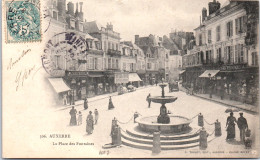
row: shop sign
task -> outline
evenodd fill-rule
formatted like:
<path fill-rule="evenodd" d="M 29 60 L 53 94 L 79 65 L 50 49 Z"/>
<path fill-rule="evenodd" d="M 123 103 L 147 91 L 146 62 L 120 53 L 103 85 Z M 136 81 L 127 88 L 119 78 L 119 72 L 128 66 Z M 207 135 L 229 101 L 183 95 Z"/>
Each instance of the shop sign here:
<path fill-rule="evenodd" d="M 128 83 L 129 81 L 129 77 L 128 73 L 123 72 L 121 73 L 120 71 L 119 73 L 115 73 L 115 77 L 114 82 L 115 80 L 115 84 Z"/>
<path fill-rule="evenodd" d="M 228 66 L 222 66 L 221 65 L 220 70 L 235 70 L 242 69 L 246 67 L 246 65 L 232 65 Z"/>
<path fill-rule="evenodd" d="M 88 75 L 88 71 L 68 71 L 67 74 L 67 76 L 87 76 Z"/>

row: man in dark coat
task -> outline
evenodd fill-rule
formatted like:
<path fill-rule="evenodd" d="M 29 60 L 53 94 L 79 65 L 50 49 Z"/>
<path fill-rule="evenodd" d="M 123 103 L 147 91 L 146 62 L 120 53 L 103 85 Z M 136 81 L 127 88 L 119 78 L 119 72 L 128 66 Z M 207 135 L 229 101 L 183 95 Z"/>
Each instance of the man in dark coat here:
<path fill-rule="evenodd" d="M 243 142 L 245 141 L 245 132 L 247 128 L 248 130 L 248 126 L 247 121 L 243 116 L 243 114 L 241 111 L 240 116 L 238 119 L 237 124 L 240 131 L 240 141 Z"/>
<path fill-rule="evenodd" d="M 146 100 L 148 103 L 148 108 L 150 108 L 151 100 L 150 98 L 151 96 L 150 92 L 149 94 L 146 99 Z"/>
<path fill-rule="evenodd" d="M 85 110 L 88 109 L 88 102 L 86 98 L 84 100 L 84 108 Z"/>

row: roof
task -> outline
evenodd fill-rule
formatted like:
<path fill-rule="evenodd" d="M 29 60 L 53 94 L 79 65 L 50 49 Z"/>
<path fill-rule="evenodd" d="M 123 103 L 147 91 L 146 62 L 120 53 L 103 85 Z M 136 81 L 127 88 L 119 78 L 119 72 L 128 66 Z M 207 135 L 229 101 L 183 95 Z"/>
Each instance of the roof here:
<path fill-rule="evenodd" d="M 90 22 L 85 22 L 84 25 L 85 30 L 89 33 L 93 33 L 100 32 L 100 31 L 103 26 L 97 22 L 96 21 L 92 21 Z"/>

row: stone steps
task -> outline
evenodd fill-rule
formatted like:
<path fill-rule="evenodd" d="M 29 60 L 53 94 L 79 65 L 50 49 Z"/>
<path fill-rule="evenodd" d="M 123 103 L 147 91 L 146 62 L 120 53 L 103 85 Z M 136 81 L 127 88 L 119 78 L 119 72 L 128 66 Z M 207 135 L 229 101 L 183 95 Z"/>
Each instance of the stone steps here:
<path fill-rule="evenodd" d="M 147 144 L 143 144 L 131 141 L 124 139 L 122 139 L 122 144 L 126 145 L 127 146 L 135 148 L 148 150 L 152 150 L 153 145 Z M 199 143 L 193 143 L 189 144 L 175 145 L 161 145 L 161 150 L 174 150 L 183 149 L 190 148 L 194 147 L 199 146 Z"/>
<path fill-rule="evenodd" d="M 188 133 L 178 134 L 161 134 L 160 136 L 161 146 L 161 150 L 171 150 L 184 149 L 199 146 L 199 137 L 198 128 L 192 130 Z M 151 132 L 150 134 L 137 129 L 139 128 L 138 127 L 134 127 L 134 128 L 127 129 L 126 131 L 121 131 L 122 143 L 124 145 L 135 148 L 148 150 L 152 150 L 153 146 L 153 135 Z"/>
<path fill-rule="evenodd" d="M 198 134 L 195 134 L 194 136 L 181 139 L 161 139 L 161 145 L 181 145 L 186 144 L 195 143 L 199 142 L 199 138 Z M 152 145 L 153 143 L 153 139 L 152 137 L 148 139 L 146 139 L 130 135 L 131 134 L 127 134 L 124 132 L 125 133 L 121 133 L 122 137 L 123 138 L 130 141 L 143 144 L 148 144 Z M 170 138 L 169 136 L 168 138 Z"/>
<path fill-rule="evenodd" d="M 200 134 L 197 132 L 199 129 L 198 127 L 197 129 L 193 129 L 191 132 L 177 135 L 165 134 L 161 134 L 160 139 L 163 140 L 179 140 L 183 139 L 192 138 L 197 136 Z M 134 129 L 127 129 L 126 131 L 129 136 L 130 134 L 130 136 L 144 139 L 148 139 L 152 140 L 153 138 L 153 134 L 149 134 L 141 131 L 137 131 Z"/>

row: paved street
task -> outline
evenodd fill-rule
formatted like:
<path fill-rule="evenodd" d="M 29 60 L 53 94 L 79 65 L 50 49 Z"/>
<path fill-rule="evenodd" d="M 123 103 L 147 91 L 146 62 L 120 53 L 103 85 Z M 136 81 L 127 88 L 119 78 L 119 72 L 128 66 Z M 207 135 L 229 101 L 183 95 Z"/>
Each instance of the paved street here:
<path fill-rule="evenodd" d="M 121 122 L 127 122 L 132 118 L 135 111 L 139 112 L 143 116 L 158 115 L 159 113 L 160 104 L 151 103 L 151 108 L 147 107 L 146 97 L 150 92 L 152 96 L 157 96 L 161 95 L 161 90 L 159 86 L 152 86 L 152 87 L 141 89 L 134 92 L 112 97 L 115 109 L 111 110 L 108 110 L 108 98 L 104 98 L 100 100 L 90 102 L 87 110 L 83 110 L 83 105 L 76 106 L 77 111 L 81 111 L 83 115 L 83 124 L 79 126 L 68 126 L 70 118 L 69 112 L 70 108 L 56 111 L 52 114 L 60 123 L 55 123 L 58 131 L 62 131 L 64 133 L 70 133 L 73 138 L 78 138 L 80 142 L 93 142 L 98 151 L 104 151 L 102 147 L 104 144 L 111 143 L 110 130 L 111 132 L 111 120 L 115 117 Z M 168 88 L 166 88 L 166 95 L 176 96 L 178 99 L 174 103 L 166 105 L 167 109 L 171 111 L 174 115 L 178 115 L 191 118 L 201 112 L 208 123 L 214 123 L 217 118 L 221 122 L 222 132 L 222 136 L 215 139 L 208 144 L 207 150 L 212 151 L 225 151 L 225 149 L 237 151 L 244 150 L 244 146 L 239 143 L 239 131 L 236 127 L 236 141 L 227 143 L 225 140 L 226 136 L 225 125 L 226 119 L 229 114 L 224 112 L 228 107 L 219 104 L 188 95 L 182 91 L 178 92 L 168 93 Z M 108 156 L 120 156 L 120 153 L 129 154 L 130 158 L 133 152 L 135 157 L 140 154 L 140 156 L 151 155 L 151 151 L 143 150 L 139 150 L 134 148 L 130 148 L 126 146 L 121 146 L 123 147 L 104 150 L 110 154 Z M 86 118 L 89 111 L 94 111 L 94 109 L 98 109 L 100 118 L 97 125 L 95 125 L 94 133 L 91 135 L 87 135 L 85 131 L 86 125 Z M 248 121 L 249 127 L 252 131 L 253 135 L 258 128 L 254 128 L 254 127 L 258 121 L 257 116 L 249 113 L 244 113 L 244 117 L 246 117 Z M 187 150 L 169 151 L 163 151 L 159 154 L 163 154 L 166 156 L 173 156 L 173 152 L 178 154 L 179 157 L 186 151 L 190 152 L 199 150 L 199 147 L 195 147 Z M 208 125 L 204 121 L 206 130 L 211 134 L 214 129 L 214 125 Z M 190 153 L 189 156 L 206 156 L 211 153 L 204 153 L 201 155 L 198 153 Z M 128 125 L 120 125 L 124 131 Z M 237 112 L 233 114 L 237 119 L 239 115 Z M 197 124 L 197 117 L 191 122 Z M 246 154 L 242 154 L 242 156 L 246 156 Z M 134 123 L 132 121 L 128 123 Z"/>

